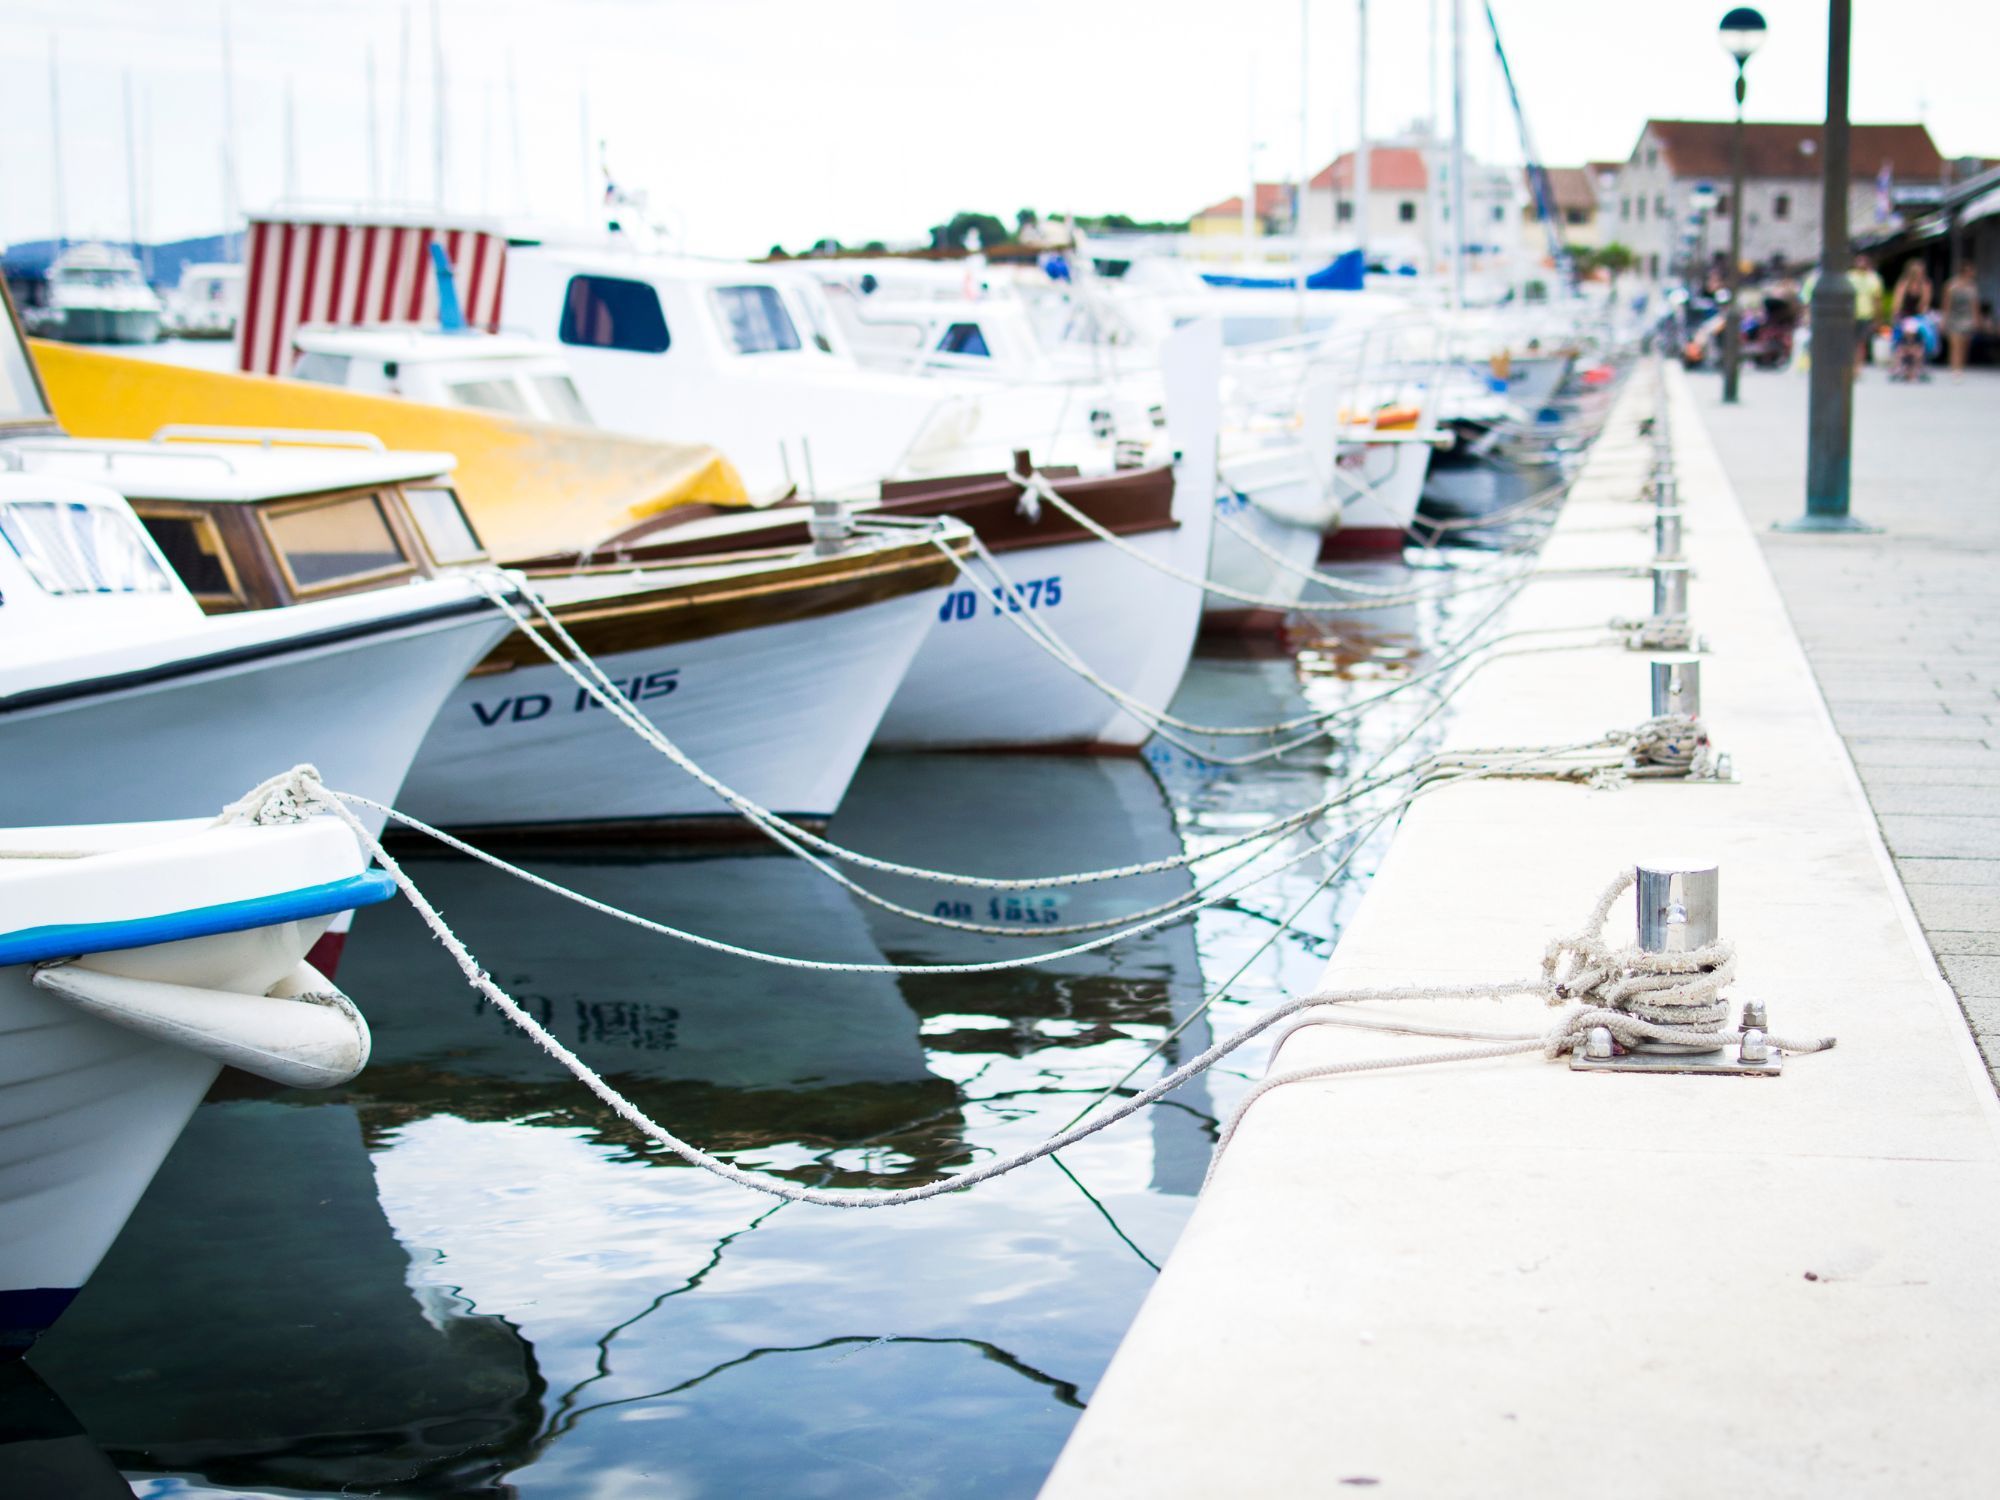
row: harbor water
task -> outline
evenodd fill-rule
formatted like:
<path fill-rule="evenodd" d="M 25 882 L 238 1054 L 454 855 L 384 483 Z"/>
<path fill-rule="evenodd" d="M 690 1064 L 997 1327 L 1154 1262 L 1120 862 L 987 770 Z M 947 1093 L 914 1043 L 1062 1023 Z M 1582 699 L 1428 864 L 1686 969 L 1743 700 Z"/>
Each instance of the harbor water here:
<path fill-rule="evenodd" d="M 1023 1172 L 907 1208 L 859 1211 L 786 1204 L 690 1169 L 621 1123 L 471 991 L 410 908 L 401 902 L 360 914 L 340 977 L 371 1000 L 374 1058 L 350 1085 L 324 1093 L 281 1092 L 229 1074 L 199 1112 L 101 1269 L 31 1363 L 139 1495 L 1029 1496 L 1040 1484 L 1191 1211 L 1219 1121 L 1264 1064 L 1256 1042 L 1154 1108 Z M 910 1187 L 1030 1144 L 1061 1128 L 1109 1087 L 1137 1088 L 1317 978 L 1387 836 L 1380 827 L 1315 850 L 1326 830 L 1297 832 L 1265 866 L 1303 859 L 1192 921 L 1030 969 L 970 975 L 854 975 L 765 966 L 648 935 L 456 857 L 412 854 L 407 868 L 505 989 L 651 1116 L 742 1167 L 804 1185 Z M 1426 685 L 1372 707 L 1339 735 L 1254 766 L 1223 768 L 1156 739 L 1143 759 L 994 755 L 871 756 L 830 831 L 848 847 L 928 867 L 985 875 L 1058 874 L 1197 854 L 1322 797 L 1403 740 L 1402 755 L 1434 742 L 1436 697 Z M 1081 941 L 1048 930 L 1177 901 L 1241 856 L 1106 884 L 1007 894 L 868 876 L 869 888 L 923 913 L 1010 929 L 1006 938 L 946 930 L 866 905 L 782 852 L 719 845 L 530 851 L 523 862 L 581 892 L 717 939 L 802 958 L 931 965 L 1047 951 Z M 1490 606 L 1472 594 L 1317 621 L 1284 648 L 1204 648 L 1174 706 L 1197 724 L 1268 724 L 1384 691 Z M 1355 575 L 1378 584 L 1439 574 L 1374 565 Z M 1487 567 L 1478 553 L 1439 566 Z"/>

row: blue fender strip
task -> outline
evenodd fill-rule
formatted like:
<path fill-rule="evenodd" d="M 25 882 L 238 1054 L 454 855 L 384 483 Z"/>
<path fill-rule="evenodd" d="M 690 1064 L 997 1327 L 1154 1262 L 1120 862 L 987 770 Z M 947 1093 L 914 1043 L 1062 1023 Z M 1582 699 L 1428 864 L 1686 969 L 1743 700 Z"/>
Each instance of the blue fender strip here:
<path fill-rule="evenodd" d="M 99 952 L 121 950 L 250 929 L 333 914 L 386 901 L 396 895 L 396 884 L 386 872 L 372 869 L 342 880 L 232 902 L 111 922 L 49 925 L 0 933 L 0 965 L 18 965 Z"/>

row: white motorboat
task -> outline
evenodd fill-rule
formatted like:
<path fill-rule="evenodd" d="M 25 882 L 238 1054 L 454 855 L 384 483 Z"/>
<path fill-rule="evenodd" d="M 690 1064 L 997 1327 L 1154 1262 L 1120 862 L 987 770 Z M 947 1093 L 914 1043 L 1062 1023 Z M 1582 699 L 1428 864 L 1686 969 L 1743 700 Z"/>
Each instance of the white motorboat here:
<path fill-rule="evenodd" d="M 107 244 L 91 243 L 69 247 L 56 256 L 49 269 L 47 297 L 40 328 L 49 337 L 80 343 L 151 343 L 159 338 L 164 308 L 159 296 L 147 284 L 135 259 L 124 251 Z"/>
<path fill-rule="evenodd" d="M 307 951 L 338 915 L 390 897 L 394 886 L 367 861 L 347 827 L 325 818 L 277 825 L 195 821 L 5 829 L 0 831 L 0 1124 L 9 1146 L 0 1163 L 0 1353 L 18 1353 L 51 1325 L 91 1275 L 224 1063 L 292 1087 L 326 1087 L 351 1079 L 368 1060 L 369 1032 L 357 1009 L 305 960 Z"/>
<path fill-rule="evenodd" d="M 510 628 L 479 585 L 467 578 L 415 579 L 403 586 L 316 600 L 292 609 L 207 617 L 121 495 L 105 486 L 42 472 L 0 474 L 0 825 L 211 814 L 275 767 L 312 761 L 333 786 L 391 803 L 445 697 Z"/>
<path fill-rule="evenodd" d="M 934 620 L 967 533 L 947 520 L 892 534 L 875 533 L 654 566 L 580 565 L 574 556 L 528 561 L 525 581 L 635 704 L 710 774 L 771 810 L 813 820 L 829 817 Z M 496 569 L 456 500 L 449 454 L 385 451 L 358 436 L 198 429 L 147 443 L 22 438 L 10 445 L 36 478 L 110 472 L 158 547 L 221 627 L 281 629 L 303 611 L 378 610 L 415 588 L 440 587 L 480 603 Z M 466 830 L 531 829 L 546 833 L 733 819 L 728 804 L 658 754 L 521 634 L 488 629 L 485 649 L 460 658 L 448 694 L 427 686 L 413 740 L 399 739 L 400 807 L 424 820 Z M 337 758 L 319 761 L 331 784 L 367 792 Z M 208 732 L 196 716 L 184 728 L 197 739 Z"/>
<path fill-rule="evenodd" d="M 183 268 L 178 282 L 165 299 L 164 327 L 170 334 L 183 339 L 233 339 L 242 313 L 245 279 L 244 267 L 231 263 L 188 263 Z"/>

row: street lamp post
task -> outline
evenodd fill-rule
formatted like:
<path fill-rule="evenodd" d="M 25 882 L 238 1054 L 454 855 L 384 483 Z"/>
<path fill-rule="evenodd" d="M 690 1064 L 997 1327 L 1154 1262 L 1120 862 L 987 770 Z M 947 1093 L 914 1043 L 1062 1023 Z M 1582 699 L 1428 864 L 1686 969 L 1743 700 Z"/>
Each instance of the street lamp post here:
<path fill-rule="evenodd" d="M 1805 515 L 1779 525 L 1778 530 L 1805 532 L 1866 532 L 1874 529 L 1850 515 L 1855 295 L 1848 274 L 1848 196 L 1850 185 L 1848 106 L 1851 0 L 1830 0 L 1826 123 L 1822 152 L 1822 244 L 1818 278 L 1811 302 L 1811 349 Z"/>
<path fill-rule="evenodd" d="M 1722 402 L 1732 405 L 1738 401 L 1741 352 L 1741 310 L 1740 306 L 1744 175 L 1743 148 L 1744 106 L 1746 95 L 1745 64 L 1764 39 L 1767 24 L 1757 9 L 1737 6 L 1724 16 L 1719 27 L 1722 44 L 1736 62 L 1735 96 L 1736 110 L 1732 143 L 1729 262 L 1726 284 L 1729 293 L 1724 326 Z"/>

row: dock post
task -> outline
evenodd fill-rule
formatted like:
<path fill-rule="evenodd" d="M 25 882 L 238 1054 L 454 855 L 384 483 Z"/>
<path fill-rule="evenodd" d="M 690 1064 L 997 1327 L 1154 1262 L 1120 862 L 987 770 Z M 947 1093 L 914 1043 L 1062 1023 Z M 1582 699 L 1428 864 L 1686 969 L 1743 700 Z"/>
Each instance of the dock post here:
<path fill-rule="evenodd" d="M 1655 561 L 1651 568 L 1653 587 L 1653 616 L 1656 621 L 1686 620 L 1689 614 L 1688 597 L 1689 564 L 1678 561 Z"/>
<path fill-rule="evenodd" d="M 1684 513 L 1681 508 L 1663 506 L 1656 509 L 1654 520 L 1655 562 L 1674 562 L 1683 561 L 1682 521 Z"/>

